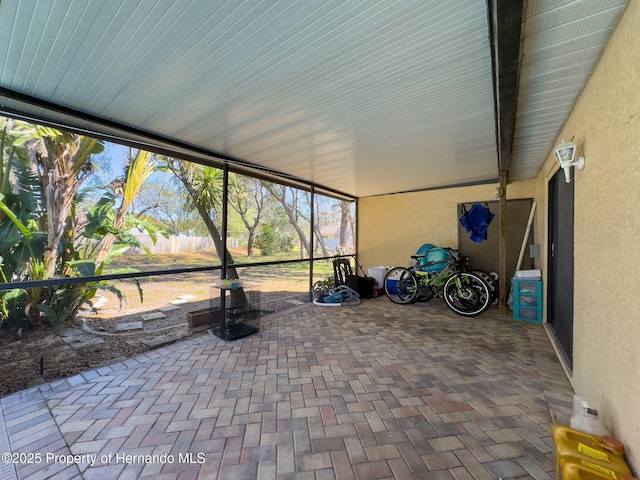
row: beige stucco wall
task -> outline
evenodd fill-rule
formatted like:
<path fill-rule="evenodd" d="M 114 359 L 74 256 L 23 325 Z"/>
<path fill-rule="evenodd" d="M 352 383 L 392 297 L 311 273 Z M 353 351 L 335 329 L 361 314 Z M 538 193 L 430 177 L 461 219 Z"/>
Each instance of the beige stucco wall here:
<path fill-rule="evenodd" d="M 574 172 L 575 202 L 574 365 L 570 380 L 576 392 L 601 403 L 604 416 L 613 432 L 628 445 L 628 458 L 636 473 L 640 472 L 640 36 L 640 0 L 631 0 L 594 73 L 557 140 L 566 139 L 578 143 L 586 160 L 585 170 Z M 405 265 L 417 247 L 426 242 L 455 247 L 457 243 L 457 203 L 495 199 L 496 184 L 359 199 L 358 211 L 358 258 L 366 267 L 380 265 Z M 507 198 L 534 198 L 538 204 L 535 222 L 536 242 L 542 246 L 543 256 L 536 267 L 543 269 L 546 263 L 547 225 L 547 182 L 558 168 L 550 155 L 536 179 L 508 184 Z"/>
<path fill-rule="evenodd" d="M 358 260 L 365 268 L 375 266 L 407 266 L 410 262 L 410 257 L 422 244 L 427 243 L 457 248 L 458 244 L 458 223 L 457 204 L 464 202 L 494 201 L 497 184 L 455 188 L 363 198 L 358 202 Z M 507 198 L 530 198 L 534 196 L 536 185 L 534 179 L 509 184 Z"/>
<path fill-rule="evenodd" d="M 597 67 L 558 138 L 573 141 L 581 147 L 586 163 L 584 170 L 575 172 L 574 256 L 574 367 L 570 380 L 577 394 L 587 396 L 601 403 L 605 418 L 613 432 L 629 446 L 629 460 L 640 472 L 640 58 L 640 0 L 631 0 Z M 557 169 L 552 158 L 548 159 L 538 178 L 537 193 L 545 196 L 550 173 Z"/>

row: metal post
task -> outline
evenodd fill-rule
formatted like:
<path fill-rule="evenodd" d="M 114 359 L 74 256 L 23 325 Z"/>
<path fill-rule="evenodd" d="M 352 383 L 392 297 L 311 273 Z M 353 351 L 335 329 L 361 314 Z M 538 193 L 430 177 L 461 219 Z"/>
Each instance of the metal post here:
<path fill-rule="evenodd" d="M 311 211 L 310 216 L 310 248 L 309 271 L 309 293 L 308 295 L 309 301 L 313 301 L 313 289 L 314 255 L 314 234 L 315 212 L 315 189 L 313 185 L 311 185 L 311 192 L 310 207 Z"/>
<path fill-rule="evenodd" d="M 224 280 L 227 276 L 227 269 L 228 265 L 227 256 L 227 225 L 228 203 L 228 183 L 229 167 L 227 162 L 225 162 L 223 168 L 223 185 L 222 208 L 222 217 L 221 234 L 223 246 L 223 252 L 221 260 L 221 276 L 220 281 Z M 220 303 L 219 301 L 221 320 L 221 334 L 224 335 L 227 328 L 226 321 L 226 296 L 227 292 L 224 288 L 220 288 Z"/>
<path fill-rule="evenodd" d="M 499 311 L 500 315 L 508 315 L 507 303 L 508 293 L 510 289 L 510 283 L 506 277 L 507 275 L 507 221 L 507 176 L 506 172 L 500 172 L 500 190 L 501 194 L 499 198 Z"/>

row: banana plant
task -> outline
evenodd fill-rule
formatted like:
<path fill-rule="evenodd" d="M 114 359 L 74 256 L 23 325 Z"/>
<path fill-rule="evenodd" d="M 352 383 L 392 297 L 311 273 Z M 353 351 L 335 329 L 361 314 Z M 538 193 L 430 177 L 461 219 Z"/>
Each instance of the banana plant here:
<path fill-rule="evenodd" d="M 26 330 L 29 324 L 29 320 L 27 312 L 28 294 L 26 290 L 22 289 L 14 289 L 7 292 L 3 292 L 2 303 L 2 316 L 4 316 L 9 327 L 13 331 L 16 336 L 20 336 L 22 331 Z"/>
<path fill-rule="evenodd" d="M 127 213 L 142 184 L 154 170 L 155 164 L 152 153 L 142 151 L 130 156 L 130 162 L 122 194 L 123 200 L 116 209 L 117 195 L 107 194 L 87 213 L 86 224 L 80 225 L 75 211 L 81 185 L 92 172 L 91 156 L 104 150 L 102 143 L 95 139 L 50 128 L 0 118 L 0 150 L 2 154 L 0 165 L 0 275 L 4 283 L 27 280 L 45 280 L 57 277 L 75 278 L 101 276 L 104 267 L 115 257 L 133 246 L 144 248 L 128 230 L 134 227 L 147 230 L 154 239 L 158 231 Z M 122 302 L 125 298 L 120 290 L 104 281 L 93 281 L 12 290 L 0 294 L 0 316 L 22 326 L 25 318 L 45 315 L 51 325 L 56 326 L 75 316 L 83 304 L 90 303 L 98 290 L 105 290 L 114 294 Z M 142 302 L 143 296 L 139 281 L 132 279 L 138 290 Z M 109 273 L 133 273 L 132 268 Z"/>
<path fill-rule="evenodd" d="M 13 145 L 23 146 L 32 152 L 31 160 L 35 163 L 44 194 L 46 207 L 47 242 L 43 259 L 49 278 L 54 276 L 62 261 L 59 253 L 61 242 L 64 237 L 73 239 L 74 231 L 68 231 L 68 225 L 78 193 L 83 182 L 92 172 L 91 156 L 104 150 L 103 143 L 97 139 L 48 127 L 17 122 L 16 132 L 20 134 Z"/>
<path fill-rule="evenodd" d="M 29 266 L 36 258 L 32 244 L 36 238 L 44 238 L 38 232 L 32 232 L 4 202 L 5 196 L 0 193 L 0 212 L 5 220 L 0 227 L 0 248 L 2 252 L 2 264 L 0 268 L 2 275 L 2 280 L 6 283 L 13 280 L 16 275 L 31 277 L 34 272 Z M 19 332 L 26 329 L 29 323 L 29 307 L 34 304 L 33 296 L 39 293 L 19 288 L 1 292 L 1 298 L 2 308 L 1 315 L 12 331 Z"/>
<path fill-rule="evenodd" d="M 160 230 L 151 223 L 143 219 L 139 219 L 133 215 L 124 216 L 124 222 L 116 222 L 114 218 L 120 210 L 116 210 L 117 196 L 107 191 L 96 204 L 89 209 L 86 215 L 86 222 L 81 233 L 82 237 L 75 248 L 77 254 L 76 259 L 89 258 L 94 258 L 96 264 L 109 264 L 116 257 L 123 254 L 132 247 L 137 247 L 144 251 L 150 259 L 152 255 L 148 247 L 140 243 L 130 231 L 134 229 L 147 232 L 154 244 L 157 239 L 158 235 L 168 236 L 165 232 Z M 113 241 L 104 241 L 107 236 L 111 236 Z M 100 253 L 109 243 L 108 251 Z M 114 226 L 118 223 L 119 227 Z"/>
<path fill-rule="evenodd" d="M 30 166 L 28 154 L 25 148 L 18 145 L 18 136 L 14 134 L 15 122 L 9 119 L 0 117 L 0 200 L 2 204 L 0 211 L 0 255 L 2 259 L 0 267 L 1 278 L 4 282 L 11 281 L 24 273 L 28 260 L 32 254 L 42 253 L 42 242 L 43 236 L 34 224 L 40 213 L 44 210 L 42 200 L 42 191 L 37 176 Z"/>
<path fill-rule="evenodd" d="M 46 290 L 36 308 L 44 314 L 51 325 L 55 327 L 76 316 L 81 307 L 85 304 L 91 305 L 91 301 L 99 290 L 113 293 L 118 299 L 121 306 L 125 299 L 124 295 L 121 290 L 103 280 L 76 284 L 68 284 L 55 287 L 47 287 Z M 68 267 L 78 276 L 99 276 L 102 272 L 103 264 L 96 265 L 93 260 L 80 260 L 68 262 Z M 133 279 L 139 293 L 142 301 L 142 291 L 138 279 Z M 123 270 L 115 273 L 128 273 L 134 270 Z"/>
<path fill-rule="evenodd" d="M 75 316 L 84 303 L 90 303 L 98 290 L 105 290 L 115 294 L 121 303 L 125 298 L 120 290 L 104 281 L 92 281 L 79 284 L 67 284 L 59 286 L 43 286 L 24 289 L 12 289 L 2 294 L 2 316 L 12 330 L 17 331 L 24 330 L 28 325 L 30 318 L 42 312 L 52 326 L 57 326 Z M 51 278 L 43 261 L 46 232 L 34 231 L 24 224 L 21 220 L 4 201 L 4 195 L 0 194 L 0 213 L 6 219 L 0 227 L 0 248 L 4 248 L 2 257 L 2 278 L 5 283 L 15 280 L 44 280 Z M 66 271 L 70 272 L 72 277 L 101 275 L 104 261 L 97 265 L 93 260 L 78 258 L 66 263 Z M 97 225 L 86 233 L 91 237 L 99 228 L 99 219 Z M 5 271 L 8 264 L 12 266 L 10 279 Z M 134 278 L 141 300 L 142 291 L 138 281 Z M 122 270 L 112 273 L 130 273 L 134 270 Z M 111 208 L 114 203 L 106 204 Z M 111 227 L 114 233 L 120 233 Z M 16 277 L 17 271 L 21 274 Z"/>

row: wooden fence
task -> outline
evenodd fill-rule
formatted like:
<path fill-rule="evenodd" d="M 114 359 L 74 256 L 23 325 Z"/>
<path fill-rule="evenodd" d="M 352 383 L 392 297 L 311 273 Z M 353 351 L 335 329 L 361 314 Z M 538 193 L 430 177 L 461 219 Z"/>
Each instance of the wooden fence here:
<path fill-rule="evenodd" d="M 211 249 L 216 248 L 210 236 L 178 236 L 172 235 L 167 238 L 158 235 L 155 245 L 152 241 L 150 235 L 135 235 L 136 239 L 149 250 L 153 254 L 173 254 Z M 146 253 L 140 248 L 131 248 L 124 254 L 129 255 L 137 255 Z M 238 242 L 236 238 L 228 238 L 227 243 L 228 248 L 237 246 Z"/>

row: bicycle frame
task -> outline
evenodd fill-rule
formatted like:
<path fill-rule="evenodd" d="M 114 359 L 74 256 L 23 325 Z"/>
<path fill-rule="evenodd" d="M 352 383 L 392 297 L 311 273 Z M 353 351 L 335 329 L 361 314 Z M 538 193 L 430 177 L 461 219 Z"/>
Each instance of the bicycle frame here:
<path fill-rule="evenodd" d="M 428 290 L 429 296 L 440 296 L 445 284 L 452 276 L 456 275 L 461 271 L 466 269 L 461 266 L 469 260 L 465 257 L 461 257 L 457 251 L 449 248 L 444 248 L 448 253 L 449 257 L 443 269 L 438 272 L 430 272 L 422 269 L 418 261 L 418 257 L 412 257 L 414 261 L 413 272 L 417 278 L 418 289 L 424 288 Z M 456 283 L 458 288 L 460 288 L 459 279 Z"/>
<path fill-rule="evenodd" d="M 439 272 L 430 272 L 414 269 L 414 274 L 416 275 L 418 282 L 418 288 L 425 288 L 429 289 L 430 293 L 435 296 L 440 294 L 447 280 L 456 273 L 455 269 L 451 269 L 453 262 L 449 262 L 445 268 Z"/>

